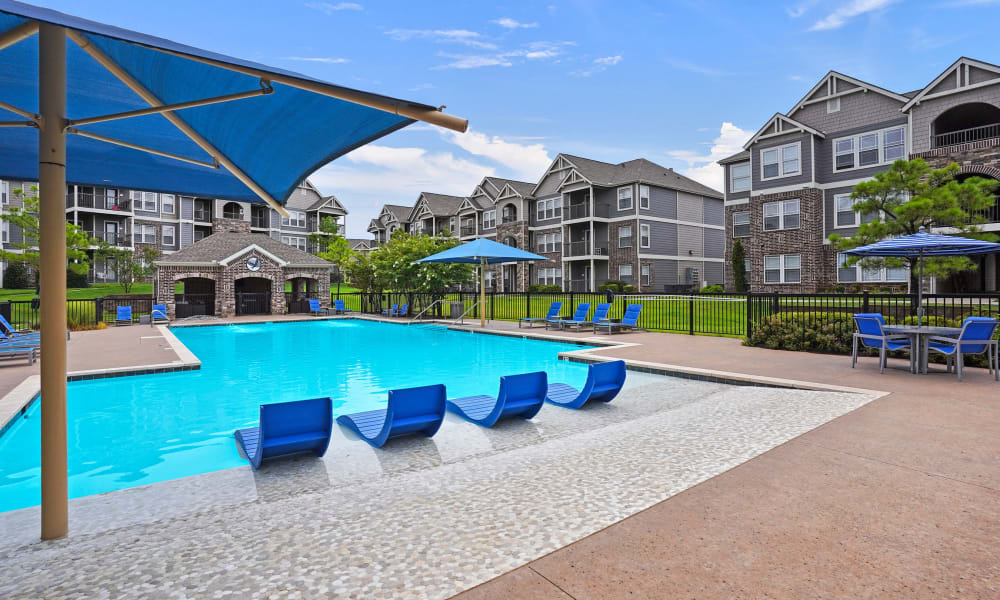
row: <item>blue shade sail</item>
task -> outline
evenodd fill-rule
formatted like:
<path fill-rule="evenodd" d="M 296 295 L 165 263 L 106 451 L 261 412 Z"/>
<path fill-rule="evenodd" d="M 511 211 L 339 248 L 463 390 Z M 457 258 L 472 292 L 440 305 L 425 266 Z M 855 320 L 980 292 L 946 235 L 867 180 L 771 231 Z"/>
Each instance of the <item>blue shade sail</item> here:
<path fill-rule="evenodd" d="M 976 255 L 1000 252 L 1000 244 L 991 242 L 961 237 L 928 233 L 923 231 L 914 234 L 888 239 L 842 252 L 843 254 L 857 256 L 905 257 L 921 257 L 971 255 Z"/>
<path fill-rule="evenodd" d="M 417 262 L 466 263 L 481 264 L 484 260 L 488 264 L 494 264 L 518 261 L 549 260 L 545 257 L 486 239 L 478 239 L 416 261 Z"/>
<path fill-rule="evenodd" d="M 297 185 L 316 169 L 347 152 L 409 124 L 414 119 L 272 81 L 273 93 L 174 112 L 278 202 L 284 202 Z M 0 0 L 0 35 L 31 21 L 49 22 L 77 32 L 167 105 L 261 89 L 267 76 L 288 77 L 339 92 L 348 90 L 295 73 L 221 55 L 159 38 L 8 0 Z M 225 168 L 210 168 L 74 135 L 67 135 L 67 183 L 118 187 L 255 202 L 262 200 Z M 146 108 L 148 104 L 73 41 L 67 38 L 67 117 L 72 120 Z M 79 126 L 77 129 L 209 163 L 214 160 L 159 113 Z M 31 112 L 38 112 L 38 33 L 0 51 L 0 101 Z M 0 128 L 0 178 L 27 181 L 38 181 L 38 130 L 32 127 Z M 260 78 L 195 60 L 211 60 L 264 72 Z M 430 106 L 359 92 L 366 96 L 419 110 L 435 110 Z M 0 108 L 0 121 L 23 120 L 22 116 Z"/>

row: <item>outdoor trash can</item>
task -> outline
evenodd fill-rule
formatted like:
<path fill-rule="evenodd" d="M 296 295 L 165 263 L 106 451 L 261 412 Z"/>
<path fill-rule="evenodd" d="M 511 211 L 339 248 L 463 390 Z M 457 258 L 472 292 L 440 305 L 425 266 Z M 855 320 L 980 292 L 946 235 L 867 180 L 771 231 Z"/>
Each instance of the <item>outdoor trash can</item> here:
<path fill-rule="evenodd" d="M 461 317 L 464 311 L 464 303 L 455 301 L 449 302 L 450 308 L 450 318 L 455 319 Z"/>

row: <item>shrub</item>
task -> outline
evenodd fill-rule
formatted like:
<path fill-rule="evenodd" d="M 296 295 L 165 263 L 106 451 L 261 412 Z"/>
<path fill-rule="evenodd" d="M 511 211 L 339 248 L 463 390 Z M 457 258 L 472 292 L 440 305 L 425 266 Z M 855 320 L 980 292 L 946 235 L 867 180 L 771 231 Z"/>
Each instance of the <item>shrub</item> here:
<path fill-rule="evenodd" d="M 33 287 L 33 283 L 30 276 L 27 268 L 25 264 L 16 262 L 12 262 L 7 268 L 4 274 L 4 287 L 8 289 L 28 289 Z"/>
<path fill-rule="evenodd" d="M 86 288 L 90 286 L 86 273 L 76 273 L 70 270 L 67 270 L 67 288 Z"/>
<path fill-rule="evenodd" d="M 598 292 L 603 292 L 610 291 L 614 293 L 622 293 L 626 287 L 632 287 L 619 280 L 608 280 L 596 288 Z"/>
<path fill-rule="evenodd" d="M 626 284 L 621 289 L 622 293 L 627 293 L 625 294 L 637 292 L 635 286 Z"/>
<path fill-rule="evenodd" d="M 703 287 L 700 291 L 701 293 L 710 294 L 714 294 L 723 293 L 724 289 L 721 285 L 714 284 Z"/>
<path fill-rule="evenodd" d="M 561 292 L 562 290 L 559 285 L 551 284 L 531 284 L 529 287 L 529 292 L 535 293 L 536 292 L 542 292 L 546 293 Z"/>
<path fill-rule="evenodd" d="M 774 314 L 759 324 L 745 343 L 754 346 L 761 346 L 772 349 L 799 351 L 808 351 L 824 353 L 849 353 L 851 349 L 852 336 L 854 328 L 851 313 L 825 313 L 821 320 L 808 313 L 787 312 Z"/>

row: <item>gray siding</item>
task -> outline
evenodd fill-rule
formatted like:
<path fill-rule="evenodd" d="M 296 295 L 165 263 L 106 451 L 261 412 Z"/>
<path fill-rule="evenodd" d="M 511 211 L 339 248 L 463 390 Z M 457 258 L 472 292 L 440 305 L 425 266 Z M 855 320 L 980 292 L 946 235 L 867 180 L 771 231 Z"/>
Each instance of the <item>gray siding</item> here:
<path fill-rule="evenodd" d="M 811 169 L 811 151 L 812 135 L 807 133 L 795 133 L 765 140 L 755 144 L 751 147 L 752 165 L 751 171 L 752 183 L 752 190 L 757 191 L 772 188 L 802 184 L 812 180 Z M 800 152 L 801 174 L 787 177 L 780 177 L 775 179 L 761 180 L 762 168 L 762 151 L 766 149 L 791 144 L 799 141 L 801 145 Z"/>
<path fill-rule="evenodd" d="M 677 219 L 681 221 L 700 223 L 704 223 L 704 202 L 702 197 L 684 192 L 677 192 Z"/>
<path fill-rule="evenodd" d="M 279 228 L 281 225 L 281 215 L 276 211 L 272 209 L 268 212 L 270 212 L 270 218 L 271 228 Z"/>
<path fill-rule="evenodd" d="M 725 176 L 724 187 L 727 200 L 732 200 L 745 198 L 749 198 L 750 194 L 750 190 L 745 190 L 738 192 L 733 192 L 731 189 L 731 176 L 730 171 L 733 166 L 746 164 L 749 161 L 741 161 L 743 162 L 730 163 L 724 165 L 724 178 Z"/>
<path fill-rule="evenodd" d="M 711 285 L 724 285 L 724 263 L 718 262 L 705 262 L 703 265 L 702 278 L 705 283 Z"/>
<path fill-rule="evenodd" d="M 640 224 L 650 226 L 650 247 L 647 249 L 639 249 L 642 254 L 657 254 L 675 256 L 678 254 L 678 225 L 674 223 L 668 223 L 653 221 L 644 221 L 640 220 Z"/>
<path fill-rule="evenodd" d="M 536 197 L 550 196 L 559 191 L 559 185 L 562 179 L 568 172 L 568 170 L 560 170 L 549 174 L 541 181 L 535 194 Z"/>
<path fill-rule="evenodd" d="M 910 111 L 913 117 L 912 147 L 911 152 L 915 153 L 924 152 L 931 149 L 931 132 L 933 122 L 944 112 L 958 105 L 975 102 L 981 102 L 990 104 L 996 107 L 1000 107 L 1000 85 L 990 85 L 964 92 L 927 100 L 922 100 L 920 104 L 911 107 Z"/>
<path fill-rule="evenodd" d="M 193 243 L 193 238 L 194 228 L 192 223 L 183 223 L 180 227 L 180 242 L 182 248 L 189 246 Z"/>
<path fill-rule="evenodd" d="M 710 225 L 716 225 L 721 226 L 725 224 L 724 204 L 722 200 L 713 198 L 703 198 L 704 204 L 704 223 Z"/>
<path fill-rule="evenodd" d="M 678 225 L 678 249 L 677 256 L 694 256 L 699 257 L 704 255 L 704 228 L 685 225 Z"/>
<path fill-rule="evenodd" d="M 704 256 L 711 258 L 724 258 L 725 250 L 725 231 L 717 229 L 704 229 Z"/>
<path fill-rule="evenodd" d="M 646 215 L 672 219 L 677 218 L 677 193 L 675 190 L 650 186 L 650 205 L 648 209 L 640 208 L 640 215 Z"/>
<path fill-rule="evenodd" d="M 190 220 L 193 219 L 193 205 L 194 203 L 193 198 L 188 197 L 184 197 L 179 200 L 180 204 L 180 208 L 181 218 Z"/>
<path fill-rule="evenodd" d="M 871 92 L 857 92 L 840 97 L 840 111 L 827 114 L 826 101 L 808 105 L 789 116 L 800 122 L 825 133 L 828 139 L 836 136 L 830 133 L 864 126 L 871 123 L 891 120 L 899 117 L 903 103 L 879 93 Z M 845 82 L 840 81 L 839 85 L 843 86 Z M 822 90 L 825 97 L 825 85 Z M 839 91 L 845 91 L 841 87 Z"/>
<path fill-rule="evenodd" d="M 850 193 L 853 189 L 851 186 L 845 187 L 832 188 L 824 190 L 824 239 L 829 237 L 830 234 L 835 233 L 841 236 L 846 237 L 852 236 L 857 232 L 857 228 L 835 228 L 836 218 L 836 206 L 834 197 L 841 194 Z"/>
<path fill-rule="evenodd" d="M 849 136 L 894 126 L 907 124 L 907 116 L 898 114 L 895 118 L 886 121 L 872 122 L 849 129 L 827 134 L 826 138 L 818 141 L 816 145 L 816 180 L 820 183 L 824 183 L 864 178 L 886 170 L 889 165 L 877 165 L 870 167 L 834 172 L 833 165 L 834 140 Z"/>
<path fill-rule="evenodd" d="M 678 262 L 674 260 L 653 260 L 651 268 L 652 282 L 654 289 L 662 289 L 662 286 L 669 285 L 676 285 L 678 282 Z"/>

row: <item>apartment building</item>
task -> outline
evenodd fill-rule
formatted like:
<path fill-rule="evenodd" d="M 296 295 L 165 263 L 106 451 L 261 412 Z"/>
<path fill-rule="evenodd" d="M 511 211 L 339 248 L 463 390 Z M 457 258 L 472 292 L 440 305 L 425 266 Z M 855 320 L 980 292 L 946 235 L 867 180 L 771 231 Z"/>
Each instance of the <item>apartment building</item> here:
<path fill-rule="evenodd" d="M 68 186 L 66 201 L 67 221 L 80 226 L 91 238 L 122 248 L 154 247 L 163 254 L 170 254 L 185 248 L 224 227 L 224 218 L 248 222 L 252 231 L 266 234 L 275 239 L 304 251 L 316 250 L 308 240 L 309 234 L 318 232 L 320 219 L 327 216 L 334 218 L 343 231 L 348 210 L 333 196 L 324 196 L 306 179 L 293 193 L 285 205 L 291 217 L 285 218 L 265 205 L 162 193 L 93 186 Z M 28 194 L 37 183 L 0 181 L 0 206 L 5 210 L 12 206 L 23 206 L 22 196 L 12 193 L 18 188 Z M 95 254 L 97 244 L 88 249 L 91 267 L 88 279 L 93 283 L 114 282 L 117 276 Z M 4 221 L 2 242 L 6 247 L 23 241 L 22 233 Z"/>
<path fill-rule="evenodd" d="M 752 291 L 813 293 L 837 286 L 906 289 L 909 277 L 906 268 L 864 269 L 857 265 L 848 267 L 827 239 L 832 233 L 850 237 L 867 217 L 854 210 L 850 195 L 855 185 L 886 169 L 897 159 L 921 157 L 936 168 L 955 162 L 961 167 L 960 179 L 975 176 L 1000 179 L 1000 66 L 962 57 L 920 89 L 898 93 L 831 70 L 786 113 L 776 113 L 752 137 L 741 152 L 719 162 L 725 169 L 725 206 L 727 239 L 726 286 L 733 287 L 733 274 L 729 262 L 734 241 L 740 239 L 745 249 L 748 280 Z M 996 291 L 1000 274 L 1000 263 L 991 255 L 979 259 L 979 270 L 929 284 L 936 291 Z M 996 204 L 988 212 L 985 230 L 1000 231 L 1000 210 Z"/>
<path fill-rule="evenodd" d="M 448 229 L 463 241 L 488 238 L 546 256 L 546 262 L 499 265 L 487 271 L 487 286 L 500 291 L 523 291 L 533 284 L 558 285 L 566 291 L 593 291 L 607 280 L 621 280 L 643 291 L 660 293 L 694 289 L 723 282 L 725 242 L 723 194 L 643 158 L 615 164 L 560 153 L 536 183 L 485 177 L 461 203 L 453 216 L 441 214 L 441 218 L 456 219 L 459 230 Z M 387 229 L 392 207 L 387 205 L 369 230 L 377 240 Z"/>

